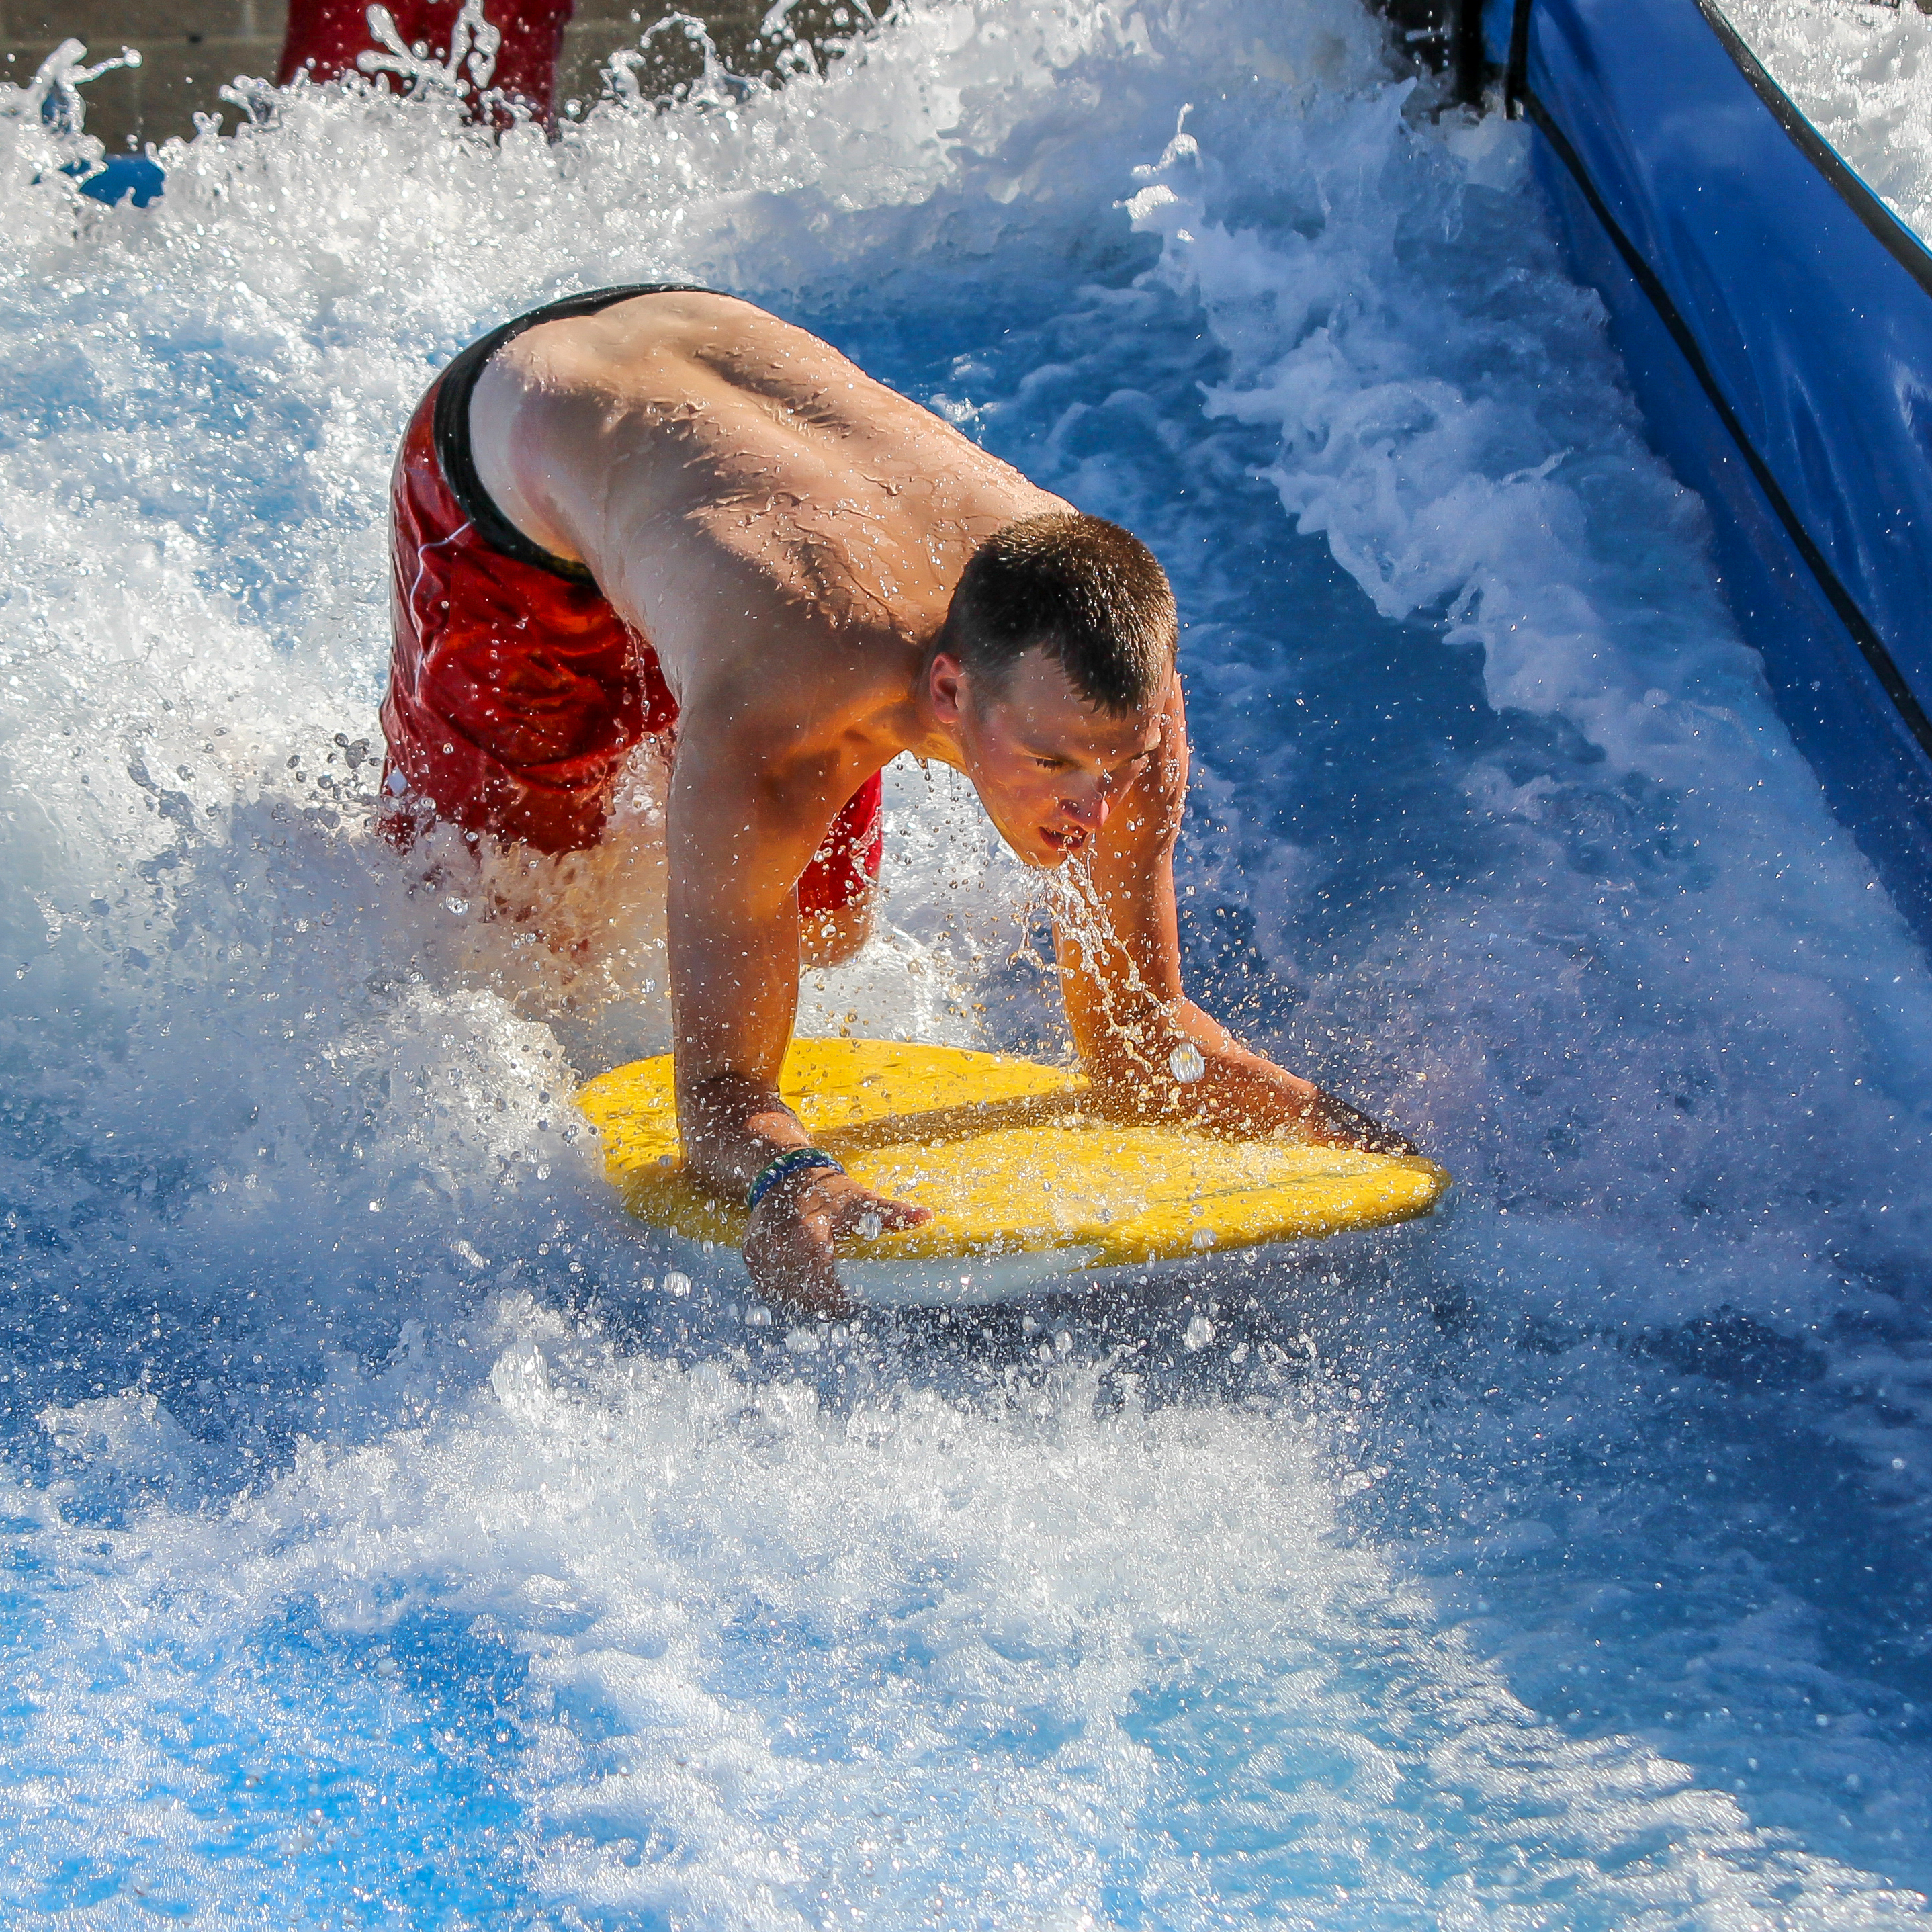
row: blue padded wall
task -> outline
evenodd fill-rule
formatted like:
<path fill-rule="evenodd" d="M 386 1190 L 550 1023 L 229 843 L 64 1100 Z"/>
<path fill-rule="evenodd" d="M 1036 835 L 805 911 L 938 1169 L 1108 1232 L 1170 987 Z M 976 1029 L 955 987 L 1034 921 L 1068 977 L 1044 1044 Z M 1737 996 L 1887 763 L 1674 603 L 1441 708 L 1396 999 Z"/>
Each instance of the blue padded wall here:
<path fill-rule="evenodd" d="M 1520 60 L 1513 86 L 1536 127 L 1536 160 L 1579 272 L 1601 291 L 1654 444 L 1712 508 L 1724 585 L 1744 634 L 1760 648 L 1779 706 L 1832 803 L 1924 942 L 1932 943 L 1932 256 L 1859 183 L 1771 82 L 1707 0 L 1526 0 L 1514 25 Z M 1507 59 L 1492 15 L 1491 57 Z"/>

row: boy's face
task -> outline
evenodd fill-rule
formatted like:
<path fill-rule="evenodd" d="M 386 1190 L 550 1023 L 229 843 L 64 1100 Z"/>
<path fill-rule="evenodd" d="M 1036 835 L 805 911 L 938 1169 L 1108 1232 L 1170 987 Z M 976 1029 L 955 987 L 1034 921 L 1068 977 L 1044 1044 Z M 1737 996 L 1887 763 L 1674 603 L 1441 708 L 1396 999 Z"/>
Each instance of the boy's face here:
<path fill-rule="evenodd" d="M 1040 650 L 1030 650 L 1011 666 L 1001 689 L 988 690 L 949 654 L 939 653 L 932 664 L 929 698 L 936 716 L 950 728 L 962 754 L 962 763 L 997 830 L 1014 851 L 1029 864 L 1051 868 L 1088 850 L 1125 790 L 1160 750 L 1163 741 L 1167 691 L 1144 710 L 1120 716 L 1082 701 L 1058 664 Z"/>

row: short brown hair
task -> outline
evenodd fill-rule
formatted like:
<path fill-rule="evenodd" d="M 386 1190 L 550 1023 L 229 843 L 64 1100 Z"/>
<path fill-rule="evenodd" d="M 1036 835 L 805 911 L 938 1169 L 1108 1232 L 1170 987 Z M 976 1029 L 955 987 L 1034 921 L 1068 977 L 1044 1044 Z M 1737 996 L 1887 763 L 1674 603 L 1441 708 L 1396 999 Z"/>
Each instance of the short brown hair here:
<path fill-rule="evenodd" d="M 1122 716 L 1145 708 L 1157 698 L 1175 656 L 1177 609 L 1167 577 L 1149 549 L 1128 531 L 1105 519 L 1076 512 L 1055 511 L 1010 523 L 982 544 L 970 560 L 954 592 L 938 648 L 951 652 L 973 674 L 1000 690 L 1013 663 L 1030 649 L 1040 648 L 1060 665 L 1081 700 Z"/>

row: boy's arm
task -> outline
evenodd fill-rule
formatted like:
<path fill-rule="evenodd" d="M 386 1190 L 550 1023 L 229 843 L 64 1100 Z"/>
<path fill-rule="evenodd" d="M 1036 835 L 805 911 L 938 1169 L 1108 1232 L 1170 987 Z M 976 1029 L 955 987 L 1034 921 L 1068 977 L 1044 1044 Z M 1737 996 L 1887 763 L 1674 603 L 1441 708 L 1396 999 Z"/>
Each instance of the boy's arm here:
<path fill-rule="evenodd" d="M 1130 1116 L 1177 1118 L 1244 1135 L 1294 1127 L 1315 1140 L 1382 1152 L 1413 1154 L 1407 1138 L 1245 1047 L 1183 993 L 1172 860 L 1185 805 L 1189 760 L 1184 703 L 1178 676 L 1167 707 L 1162 748 L 1124 790 L 1094 844 L 1090 871 L 1101 916 L 1060 918 L 1056 935 L 1064 998 L 1077 1048 L 1102 1105 Z"/>
<path fill-rule="evenodd" d="M 668 817 L 668 934 L 679 1124 L 687 1162 L 702 1182 L 724 1198 L 742 1200 L 753 1180 L 779 1154 L 809 1144 L 804 1130 L 778 1094 L 778 1076 L 796 1017 L 800 940 L 796 884 L 842 801 L 828 802 L 819 783 L 776 779 L 738 734 L 686 716 L 673 777 Z M 830 1169 L 806 1169 L 770 1190 L 754 1212 L 744 1250 L 755 1287 L 796 1306 L 831 1313 L 845 1306 L 832 1261 L 832 1244 L 871 1212 L 888 1228 L 916 1225 L 927 1214 L 878 1195 Z"/>

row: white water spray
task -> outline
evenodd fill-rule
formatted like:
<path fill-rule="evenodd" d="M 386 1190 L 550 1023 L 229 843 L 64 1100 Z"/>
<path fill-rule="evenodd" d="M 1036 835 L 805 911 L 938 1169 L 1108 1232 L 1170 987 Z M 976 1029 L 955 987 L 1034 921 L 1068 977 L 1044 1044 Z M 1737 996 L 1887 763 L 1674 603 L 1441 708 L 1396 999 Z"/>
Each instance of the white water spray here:
<path fill-rule="evenodd" d="M 1432 116 L 1354 6 L 1198 0 L 1128 10 L 1065 4 L 910 8 L 830 72 L 718 104 L 614 99 L 552 144 L 527 125 L 486 139 L 447 89 L 298 86 L 235 134 L 170 145 L 168 194 L 145 212 L 82 202 L 35 114 L 0 116 L 12 246 L 0 266 L 0 826 L 6 1500 L 6 1912 L 106 1925 L 164 1912 L 212 1922 L 1053 1925 L 1921 1924 L 1931 1826 L 1916 1623 L 1932 1467 L 1932 1342 L 1923 1318 L 1928 990 L 1923 963 L 1794 757 L 1708 574 L 1700 514 L 1644 450 L 1591 298 L 1564 278 L 1524 178 L 1521 129 Z M 1443 1226 L 1252 1270 L 1222 1257 L 1148 1296 L 889 1326 L 762 1322 L 718 1256 L 653 1249 L 616 1211 L 568 1096 L 655 992 L 526 982 L 453 891 L 368 831 L 387 625 L 382 518 L 396 435 L 436 368 L 483 328 L 548 295 L 633 278 L 715 282 L 798 316 L 1063 494 L 1144 534 L 1177 583 L 1198 776 L 1180 871 L 1193 991 L 1261 1043 L 1412 1131 L 1462 1181 Z M 1055 1050 L 1041 974 L 1007 965 L 1022 892 L 962 787 L 892 775 L 885 938 L 852 969 L 811 980 L 806 1024 Z"/>

